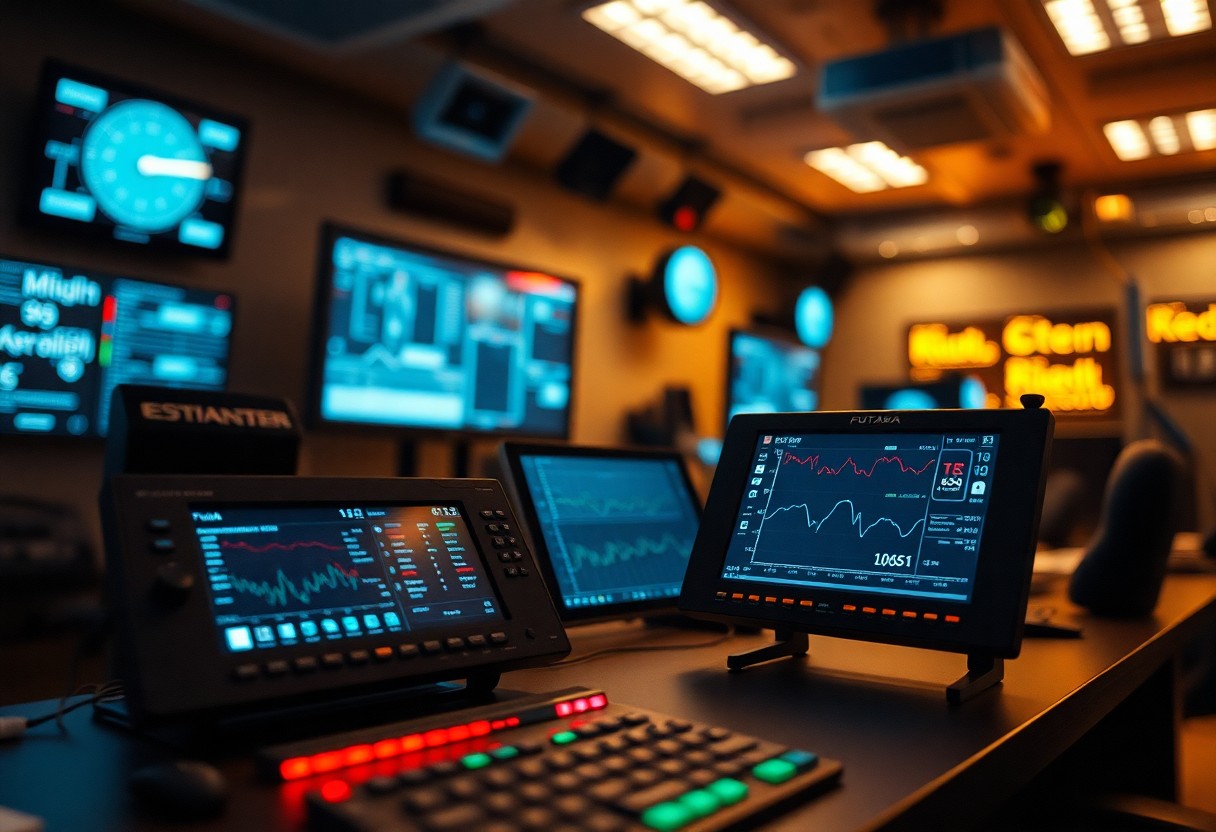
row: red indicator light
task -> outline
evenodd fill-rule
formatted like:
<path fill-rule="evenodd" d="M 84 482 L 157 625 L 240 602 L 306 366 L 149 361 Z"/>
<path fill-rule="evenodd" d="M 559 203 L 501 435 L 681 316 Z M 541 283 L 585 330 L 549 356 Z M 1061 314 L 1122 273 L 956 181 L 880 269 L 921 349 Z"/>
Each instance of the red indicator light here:
<path fill-rule="evenodd" d="M 314 773 L 322 773 L 336 770 L 342 766 L 342 756 L 337 752 L 324 752 L 312 756 L 310 760 L 312 767 Z"/>
<path fill-rule="evenodd" d="M 103 322 L 110 323 L 116 321 L 117 299 L 113 296 L 107 296 L 103 304 L 103 314 L 102 316 Z"/>
<path fill-rule="evenodd" d="M 341 752 L 343 757 L 343 762 L 345 766 L 353 766 L 372 761 L 373 757 L 372 747 L 369 745 L 360 745 L 346 748 Z"/>
<path fill-rule="evenodd" d="M 301 779 L 309 776 L 312 772 L 312 767 L 308 758 L 300 757 L 295 758 L 290 758 L 281 762 L 279 768 L 280 776 L 286 781 Z"/>
<path fill-rule="evenodd" d="M 320 789 L 321 795 L 327 802 L 334 803 L 345 801 L 350 798 L 352 791 L 350 785 L 341 780 L 333 780 L 324 784 Z"/>
<path fill-rule="evenodd" d="M 449 734 L 447 729 L 434 729 L 426 732 L 423 736 L 424 742 L 426 747 L 431 748 L 447 744 L 449 740 Z"/>
<path fill-rule="evenodd" d="M 385 759 L 400 755 L 402 752 L 402 745 L 400 739 L 389 739 L 379 741 L 373 744 L 372 749 L 374 756 L 378 759 Z"/>
<path fill-rule="evenodd" d="M 490 723 L 491 730 L 501 730 L 507 726 L 505 720 L 495 720 Z"/>
<path fill-rule="evenodd" d="M 492 728 L 489 722 L 485 720 L 481 720 L 469 724 L 470 735 L 474 737 L 484 736 L 491 732 Z"/>
<path fill-rule="evenodd" d="M 514 716 L 510 717 L 506 720 L 507 727 L 515 727 L 520 725 L 521 721 L 519 717 Z"/>
<path fill-rule="evenodd" d="M 449 738 L 451 742 L 460 742 L 469 739 L 470 735 L 470 731 L 468 725 L 461 725 L 457 726 L 453 726 L 449 731 Z"/>
<path fill-rule="evenodd" d="M 696 210 L 689 206 L 685 205 L 681 205 L 675 211 L 672 217 L 672 223 L 677 230 L 685 232 L 690 232 L 696 229 L 700 222 L 700 217 Z"/>
<path fill-rule="evenodd" d="M 576 713 L 582 713 L 588 710 L 588 703 L 586 698 L 580 698 L 573 701 L 573 708 Z"/>
<path fill-rule="evenodd" d="M 596 710 L 606 708 L 608 703 L 605 694 L 596 694 L 588 699 L 591 708 Z"/>
<path fill-rule="evenodd" d="M 555 707 L 556 713 L 558 717 L 566 717 L 572 714 L 574 711 L 572 703 L 568 701 L 556 703 Z"/>
<path fill-rule="evenodd" d="M 401 737 L 402 751 L 406 753 L 415 752 L 424 748 L 426 744 L 422 736 L 417 734 L 414 734 Z"/>

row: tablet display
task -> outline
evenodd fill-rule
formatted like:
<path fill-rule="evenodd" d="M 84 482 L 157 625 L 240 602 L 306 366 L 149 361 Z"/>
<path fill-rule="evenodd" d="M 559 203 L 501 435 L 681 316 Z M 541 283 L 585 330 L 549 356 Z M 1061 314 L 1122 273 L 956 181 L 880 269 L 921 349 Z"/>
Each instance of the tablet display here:
<path fill-rule="evenodd" d="M 673 611 L 699 524 L 700 503 L 681 456 L 675 452 L 581 447 L 507 442 L 501 450 L 510 490 L 529 528 L 534 550 L 564 622 L 622 618 Z"/>
<path fill-rule="evenodd" d="M 739 415 L 730 424 L 680 598 L 679 609 L 697 616 L 790 630 L 1013 658 L 1019 652 L 1053 422 L 1046 409 L 1014 410 L 788 413 Z"/>

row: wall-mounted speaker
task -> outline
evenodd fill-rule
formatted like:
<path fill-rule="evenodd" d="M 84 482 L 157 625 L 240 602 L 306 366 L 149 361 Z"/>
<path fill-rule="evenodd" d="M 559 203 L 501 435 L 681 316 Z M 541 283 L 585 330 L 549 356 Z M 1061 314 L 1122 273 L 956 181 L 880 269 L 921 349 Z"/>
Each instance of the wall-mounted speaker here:
<path fill-rule="evenodd" d="M 559 164 L 555 172 L 556 180 L 567 189 L 598 202 L 605 201 L 620 178 L 637 156 L 636 150 L 621 143 L 594 129 L 588 129 L 568 151 Z"/>
<path fill-rule="evenodd" d="M 441 69 L 415 104 L 413 111 L 414 128 L 420 137 L 437 145 L 488 161 L 498 161 L 503 157 L 532 107 L 533 95 L 530 91 L 456 62 L 450 62 Z"/>
<path fill-rule="evenodd" d="M 1120 452 L 1111 471 L 1104 493 L 1099 525 L 1070 581 L 1069 596 L 1072 601 L 1098 615 L 1113 617 L 1139 617 L 1151 614 L 1156 604 L 1164 578 L 1167 560 L 1178 525 L 1178 497 L 1181 491 L 1184 468 L 1182 457 L 1158 440 L 1145 439 L 1130 443 Z"/>
<path fill-rule="evenodd" d="M 680 231 L 691 232 L 700 227 L 709 211 L 721 196 L 721 191 L 709 183 L 694 176 L 687 176 L 673 192 L 660 202 L 657 209 L 660 220 Z"/>
<path fill-rule="evenodd" d="M 439 180 L 421 177 L 405 171 L 396 171 L 389 175 L 387 183 L 387 200 L 390 207 L 426 220 L 448 224 L 492 236 L 503 236 L 510 232 L 515 222 L 515 208 L 511 205 Z"/>

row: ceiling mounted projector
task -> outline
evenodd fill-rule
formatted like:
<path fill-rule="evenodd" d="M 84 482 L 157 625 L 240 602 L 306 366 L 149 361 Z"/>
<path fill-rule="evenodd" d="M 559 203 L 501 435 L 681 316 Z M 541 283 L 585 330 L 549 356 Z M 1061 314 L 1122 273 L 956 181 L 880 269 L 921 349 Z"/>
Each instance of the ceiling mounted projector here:
<path fill-rule="evenodd" d="M 879 52 L 837 60 L 820 67 L 817 108 L 852 132 L 856 141 L 882 140 L 891 147 L 907 152 L 948 144 L 1004 138 L 1017 134 L 1045 132 L 1050 122 L 1048 95 L 1042 77 L 1013 37 L 997 27 L 987 27 L 952 35 L 901 43 Z"/>

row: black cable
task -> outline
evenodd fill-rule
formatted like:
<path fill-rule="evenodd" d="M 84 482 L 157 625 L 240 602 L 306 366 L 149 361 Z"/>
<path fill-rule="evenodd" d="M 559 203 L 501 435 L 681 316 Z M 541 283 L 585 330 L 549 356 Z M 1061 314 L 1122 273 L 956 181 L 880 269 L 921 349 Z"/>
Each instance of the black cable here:
<path fill-rule="evenodd" d="M 671 650 L 684 650 L 704 648 L 719 645 L 733 638 L 737 633 L 732 625 L 724 635 L 710 640 L 694 643 L 685 643 L 669 645 L 637 645 L 620 647 L 606 648 L 582 656 L 566 659 L 544 666 L 539 669 L 545 669 L 571 666 L 596 659 L 606 655 L 639 652 L 655 652 Z"/>

